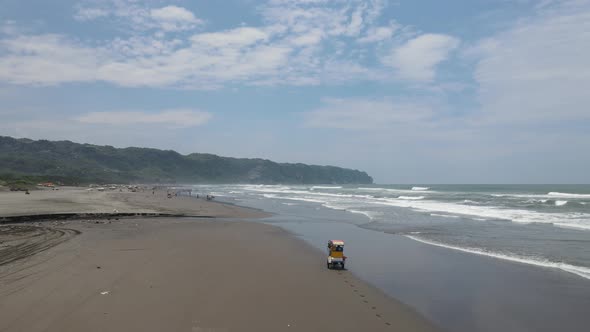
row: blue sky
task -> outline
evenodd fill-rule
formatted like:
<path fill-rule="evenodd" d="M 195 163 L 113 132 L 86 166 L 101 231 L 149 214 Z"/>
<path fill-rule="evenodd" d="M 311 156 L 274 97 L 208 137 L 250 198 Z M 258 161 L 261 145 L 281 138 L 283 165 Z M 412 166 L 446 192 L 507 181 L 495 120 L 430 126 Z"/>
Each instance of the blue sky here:
<path fill-rule="evenodd" d="M 265 0 L 183 1 L 85 0 L 0 0 L 0 135 L 126 146 L 142 146 L 176 150 L 182 153 L 205 152 L 238 157 L 262 157 L 277 161 L 335 165 L 365 170 L 380 183 L 590 183 L 590 1 L 427 0 Z"/>

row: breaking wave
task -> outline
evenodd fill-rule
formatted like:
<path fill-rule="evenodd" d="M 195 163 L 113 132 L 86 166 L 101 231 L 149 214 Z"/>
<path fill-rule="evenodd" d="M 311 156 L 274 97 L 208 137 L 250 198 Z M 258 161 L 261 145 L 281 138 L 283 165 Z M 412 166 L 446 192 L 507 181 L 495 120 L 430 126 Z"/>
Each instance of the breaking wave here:
<path fill-rule="evenodd" d="M 430 189 L 429 187 L 421 187 L 415 186 L 411 188 L 411 190 L 416 191 L 426 191 Z"/>
<path fill-rule="evenodd" d="M 550 192 L 546 195 L 553 197 L 558 197 L 577 198 L 590 198 L 590 194 L 582 194 L 568 193 L 554 192 Z"/>
<path fill-rule="evenodd" d="M 584 212 L 564 212 L 558 213 L 497 205 L 490 205 L 482 203 L 475 204 L 474 201 L 463 199 L 457 202 L 437 200 L 435 195 L 441 194 L 428 191 L 428 200 L 424 195 L 416 196 L 404 194 L 416 193 L 416 191 L 381 188 L 359 188 L 355 191 L 337 192 L 328 192 L 314 191 L 302 188 L 279 186 L 251 186 L 247 189 L 261 193 L 264 197 L 318 203 L 330 208 L 334 206 L 345 210 L 349 207 L 359 211 L 366 210 L 362 207 L 379 205 L 384 206 L 393 206 L 407 208 L 420 212 L 436 213 L 446 215 L 457 215 L 473 219 L 498 220 L 504 220 L 524 224 L 544 224 L 564 228 L 572 228 L 590 231 L 590 213 Z M 558 200 L 548 195 L 500 194 L 492 194 L 493 196 L 526 197 L 522 202 L 531 203 L 551 203 L 552 206 L 563 208 L 571 202 L 564 199 Z M 362 194 L 362 191 L 391 191 L 397 194 L 380 197 L 373 194 Z M 557 193 L 549 193 L 555 196 Z M 561 193 L 561 195 L 573 195 Z"/>
<path fill-rule="evenodd" d="M 399 196 L 398 199 L 407 200 L 419 200 L 424 199 L 424 196 Z"/>

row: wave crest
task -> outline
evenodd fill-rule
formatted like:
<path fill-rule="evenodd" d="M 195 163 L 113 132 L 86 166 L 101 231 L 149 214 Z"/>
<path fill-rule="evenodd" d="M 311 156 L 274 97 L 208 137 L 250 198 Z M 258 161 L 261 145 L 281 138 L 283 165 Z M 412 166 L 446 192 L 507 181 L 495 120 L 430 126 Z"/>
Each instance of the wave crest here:
<path fill-rule="evenodd" d="M 399 196 L 398 199 L 407 200 L 419 200 L 424 199 L 424 196 Z"/>
<path fill-rule="evenodd" d="M 546 195 L 554 197 L 561 197 L 580 198 L 590 198 L 590 194 L 584 194 L 568 193 L 554 192 L 550 192 Z"/>

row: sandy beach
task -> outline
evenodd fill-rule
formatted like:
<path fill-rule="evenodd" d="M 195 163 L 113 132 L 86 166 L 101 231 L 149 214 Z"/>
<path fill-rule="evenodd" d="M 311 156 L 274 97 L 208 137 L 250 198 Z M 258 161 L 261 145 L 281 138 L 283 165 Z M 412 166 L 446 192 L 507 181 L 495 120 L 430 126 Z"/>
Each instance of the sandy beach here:
<path fill-rule="evenodd" d="M 126 213 L 162 213 L 233 218 L 258 218 L 270 215 L 254 209 L 243 208 L 227 204 L 223 204 L 193 197 L 182 196 L 167 198 L 168 189 L 157 189 L 152 195 L 152 190 L 133 192 L 126 191 L 122 192 L 116 191 L 99 191 L 76 187 L 63 187 L 58 190 L 43 189 L 31 191 L 30 195 L 26 195 L 22 192 L 0 191 L 0 217 L 9 216 L 68 213 L 111 213 L 115 212 Z"/>
<path fill-rule="evenodd" d="M 0 216 L 28 213 L 69 212 L 152 211 L 214 216 L 218 218 L 126 218 L 107 220 L 90 219 L 0 226 L 0 331 L 337 331 L 435 331 L 434 327 L 414 311 L 356 278 L 348 271 L 326 270 L 323 254 L 280 228 L 260 223 L 240 222 L 242 218 L 265 217 L 261 211 L 189 198 L 166 198 L 144 193 L 83 192 L 80 188 L 56 191 L 36 191 L 26 196 L 22 193 L 0 193 Z"/>

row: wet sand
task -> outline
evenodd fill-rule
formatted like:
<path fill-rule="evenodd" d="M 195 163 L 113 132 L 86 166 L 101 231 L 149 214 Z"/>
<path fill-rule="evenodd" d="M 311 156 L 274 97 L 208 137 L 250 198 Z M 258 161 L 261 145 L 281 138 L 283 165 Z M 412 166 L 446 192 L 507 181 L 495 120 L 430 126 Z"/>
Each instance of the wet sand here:
<path fill-rule="evenodd" d="M 64 221 L 34 225 L 0 225 L 0 258 L 13 254 L 12 259 L 0 260 L 0 331 L 322 331 L 435 331 L 431 324 L 414 311 L 356 278 L 347 271 L 326 270 L 323 254 L 282 229 L 269 225 L 221 219 L 177 218 L 127 218 L 116 220 L 94 220 Z M 250 218 L 260 211 L 199 200 L 199 211 L 213 211 L 223 215 L 245 213 L 242 218 Z M 118 202 L 123 207 L 141 210 L 151 205 L 154 210 L 173 209 L 171 205 L 161 206 L 138 195 L 123 193 Z M 174 202 L 187 213 L 196 201 L 186 197 L 185 203 Z M 94 199 L 94 207 L 110 209 L 109 200 Z M 80 207 L 69 198 L 67 204 L 73 211 Z M 10 212 L 15 213 L 19 205 L 15 204 Z"/>

